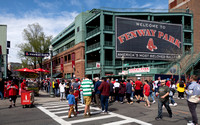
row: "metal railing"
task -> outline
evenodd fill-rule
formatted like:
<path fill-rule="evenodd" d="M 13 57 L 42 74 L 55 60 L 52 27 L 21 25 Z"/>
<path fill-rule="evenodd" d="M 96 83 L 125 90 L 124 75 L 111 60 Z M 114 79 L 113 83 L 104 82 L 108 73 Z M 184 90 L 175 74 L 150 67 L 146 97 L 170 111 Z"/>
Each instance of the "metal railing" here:
<path fill-rule="evenodd" d="M 105 66 L 112 66 L 113 65 L 112 62 L 113 61 L 105 60 Z"/>
<path fill-rule="evenodd" d="M 107 46 L 112 46 L 112 44 L 113 46 L 112 41 L 105 41 L 104 45 Z"/>
<path fill-rule="evenodd" d="M 184 28 L 186 30 L 191 30 L 191 26 L 185 25 Z"/>
<path fill-rule="evenodd" d="M 100 42 L 87 46 L 87 51 L 100 47 Z"/>
<path fill-rule="evenodd" d="M 192 39 L 189 39 L 185 38 L 184 41 L 186 43 L 192 43 L 191 40 Z"/>
<path fill-rule="evenodd" d="M 99 32 L 100 31 L 100 27 L 98 27 L 92 30 L 93 31 L 88 32 L 86 36 L 88 37 L 93 35 Z"/>
<path fill-rule="evenodd" d="M 112 31 L 112 26 L 105 25 L 104 30 L 111 31 Z"/>
<path fill-rule="evenodd" d="M 97 67 L 96 66 L 96 62 L 89 62 L 91 63 L 87 63 L 87 68 Z"/>

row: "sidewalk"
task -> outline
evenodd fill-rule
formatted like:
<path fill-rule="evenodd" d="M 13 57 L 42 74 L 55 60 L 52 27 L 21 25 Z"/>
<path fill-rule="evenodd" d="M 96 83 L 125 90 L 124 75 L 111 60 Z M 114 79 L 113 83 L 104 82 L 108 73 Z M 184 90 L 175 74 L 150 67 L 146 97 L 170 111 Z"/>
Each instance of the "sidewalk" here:
<path fill-rule="evenodd" d="M 35 105 L 44 103 L 50 101 L 60 101 L 60 98 L 59 97 L 55 97 L 51 98 L 49 93 L 43 91 L 39 91 L 39 96 L 35 97 L 34 98 L 34 103 Z M 1 100 L 0 101 L 0 108 L 4 107 L 4 108 L 9 106 L 10 104 L 10 102 L 8 98 L 7 99 Z M 21 106 L 21 96 L 17 96 L 16 105 L 17 106 Z"/>

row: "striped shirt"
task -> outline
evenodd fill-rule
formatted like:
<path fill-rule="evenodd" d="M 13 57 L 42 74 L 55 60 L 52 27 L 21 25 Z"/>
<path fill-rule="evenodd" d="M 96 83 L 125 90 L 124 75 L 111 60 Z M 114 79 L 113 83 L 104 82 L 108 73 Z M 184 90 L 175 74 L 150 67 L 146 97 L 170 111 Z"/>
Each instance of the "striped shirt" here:
<path fill-rule="evenodd" d="M 83 96 L 92 96 L 92 91 L 94 90 L 94 86 L 92 81 L 88 79 L 85 79 L 84 81 L 83 79 L 80 89 L 83 90 Z"/>

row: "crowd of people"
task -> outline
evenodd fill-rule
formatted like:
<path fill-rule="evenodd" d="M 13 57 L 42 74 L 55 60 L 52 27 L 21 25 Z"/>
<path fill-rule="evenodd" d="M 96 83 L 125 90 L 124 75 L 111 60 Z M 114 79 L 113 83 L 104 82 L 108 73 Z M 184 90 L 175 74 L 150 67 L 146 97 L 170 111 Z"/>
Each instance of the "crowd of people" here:
<path fill-rule="evenodd" d="M 116 79 L 102 78 L 100 79 L 97 77 L 92 80 L 90 80 L 87 76 L 83 79 L 54 79 L 52 83 L 53 92 L 55 96 L 60 97 L 60 101 L 67 101 L 70 107 L 68 117 L 71 118 L 71 113 L 75 115 L 79 114 L 78 109 L 78 103 L 86 104 L 85 105 L 84 117 L 90 117 L 90 104 L 93 103 L 102 110 L 102 114 L 108 114 L 108 103 L 118 102 L 122 104 L 126 103 L 129 104 L 144 102 L 144 106 L 150 108 L 152 104 L 156 103 L 156 99 L 158 102 L 158 116 L 154 119 L 158 120 L 162 119 L 162 111 L 163 105 L 167 110 L 171 119 L 172 117 L 172 111 L 170 106 L 177 106 L 177 104 L 174 100 L 175 94 L 177 91 L 178 95 L 177 99 L 185 99 L 184 95 L 188 96 L 187 97 L 187 101 L 189 109 L 192 115 L 192 120 L 191 124 L 198 124 L 198 121 L 196 111 L 196 107 L 200 100 L 200 85 L 197 81 L 197 77 L 191 75 L 190 82 L 186 83 L 182 81 L 176 83 L 172 80 L 168 78 L 165 80 L 161 80 L 160 76 L 156 81 L 149 80 L 141 80 L 139 76 L 135 82 L 131 79 L 124 80 Z M 11 103 L 9 107 L 10 108 L 15 105 L 16 100 L 17 96 L 17 92 L 19 88 L 14 82 L 9 80 L 10 81 L 4 82 L 7 83 L 4 87 L 4 93 L 0 92 L 0 97 L 8 97 Z M 50 92 L 51 83 L 49 79 L 38 82 L 38 85 L 42 91 Z M 23 80 L 21 84 L 21 89 L 25 89 L 27 80 Z M 75 111 L 73 110 L 75 105 Z"/>
<path fill-rule="evenodd" d="M 187 100 L 188 106 L 192 115 L 193 121 L 189 122 L 192 124 L 198 124 L 196 112 L 196 107 L 198 103 L 200 99 L 200 93 L 198 93 L 198 90 L 194 90 L 194 86 L 198 87 L 199 83 L 197 83 L 197 77 L 192 75 L 190 81 L 187 83 L 183 80 L 175 82 L 174 80 L 168 78 L 162 81 L 160 77 L 155 81 L 149 80 L 144 80 L 142 82 L 139 76 L 136 81 L 129 79 L 125 80 L 104 78 L 100 79 L 97 77 L 90 81 L 88 78 L 82 79 L 62 80 L 56 79 L 58 80 L 53 80 L 53 87 L 55 96 L 60 96 L 60 101 L 68 100 L 69 105 L 70 109 L 68 116 L 70 119 L 72 111 L 75 117 L 79 113 L 78 110 L 77 104 L 80 100 L 81 103 L 86 105 L 84 115 L 84 117 L 90 117 L 90 104 L 93 103 L 102 110 L 102 114 L 108 114 L 108 103 L 118 102 L 122 104 L 126 103 L 129 104 L 144 102 L 144 106 L 150 108 L 152 104 L 156 103 L 156 99 L 158 102 L 158 116 L 154 119 L 158 120 L 162 119 L 162 108 L 165 107 L 169 113 L 169 117 L 172 118 L 172 111 L 170 106 L 178 106 L 174 99 L 176 91 L 178 95 L 176 99 L 185 99 L 184 95 L 187 95 Z M 198 95 L 191 99 L 192 93 Z M 76 111 L 75 112 L 73 106 L 75 106 Z M 198 101 L 194 102 L 195 98 Z"/>

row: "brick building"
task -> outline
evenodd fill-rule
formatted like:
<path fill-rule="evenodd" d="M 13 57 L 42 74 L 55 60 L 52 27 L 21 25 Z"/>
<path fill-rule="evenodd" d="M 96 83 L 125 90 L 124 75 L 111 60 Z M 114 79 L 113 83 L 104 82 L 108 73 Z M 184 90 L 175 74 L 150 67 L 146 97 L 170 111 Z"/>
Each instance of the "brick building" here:
<path fill-rule="evenodd" d="M 195 52 L 192 52 L 190 57 L 186 63 L 188 63 L 188 67 L 187 65 L 186 68 L 185 72 L 192 74 L 200 75 L 200 70 L 199 66 L 200 66 L 199 62 L 200 56 L 200 22 L 200 1 L 198 0 L 169 0 L 169 8 L 171 12 L 176 11 L 182 9 L 186 10 L 186 12 L 191 12 L 193 14 L 192 21 L 193 22 L 192 24 L 193 32 L 187 32 L 187 34 L 191 34 L 191 37 L 187 37 L 188 42 L 189 41 L 193 41 L 192 46 L 190 46 L 194 49 L 191 49 Z M 184 23 L 188 23 L 190 22 L 186 22 Z"/>

